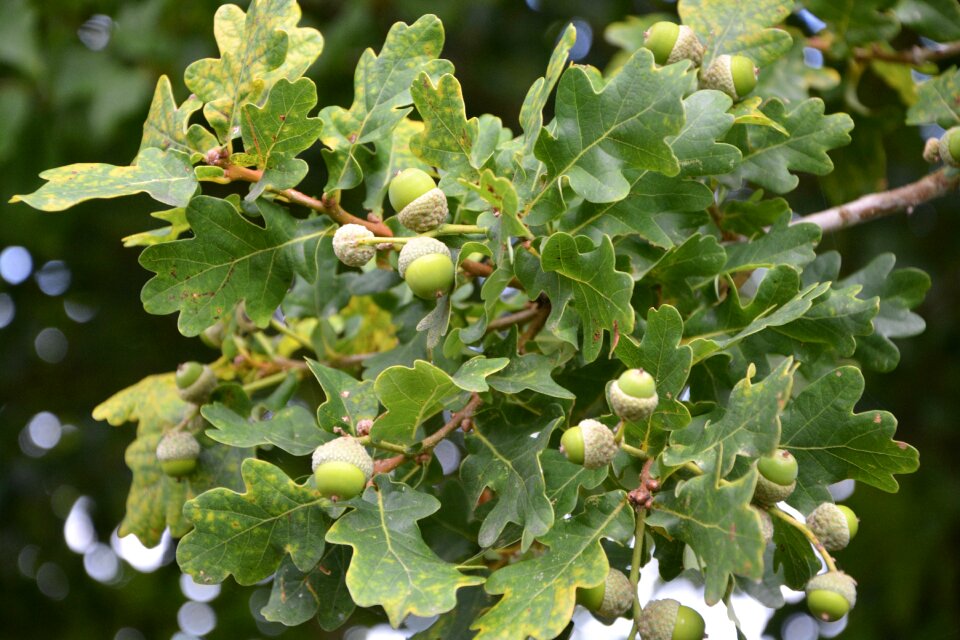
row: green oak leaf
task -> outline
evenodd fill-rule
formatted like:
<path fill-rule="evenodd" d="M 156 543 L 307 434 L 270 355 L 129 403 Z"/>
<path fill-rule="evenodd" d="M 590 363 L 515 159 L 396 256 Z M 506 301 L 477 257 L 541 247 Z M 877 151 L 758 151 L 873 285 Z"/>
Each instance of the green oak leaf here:
<path fill-rule="evenodd" d="M 798 460 L 800 470 L 796 489 L 787 501 L 807 514 L 820 503 L 831 499 L 827 485 L 850 478 L 892 493 L 899 488 L 893 474 L 913 473 L 919 467 L 917 450 L 905 443 L 891 440 L 896 428 L 896 420 L 890 412 L 874 410 L 861 413 L 852 412 L 864 389 L 863 375 L 856 367 L 846 366 L 826 374 L 805 388 L 787 407 L 782 416 L 782 435 L 780 446 L 791 451 Z"/>
<path fill-rule="evenodd" d="M 205 102 L 204 115 L 224 144 L 240 135 L 241 111 L 244 104 L 258 102 L 281 77 L 291 82 L 300 77 L 320 54 L 323 47 L 323 37 L 313 28 L 296 27 L 302 13 L 295 0 L 254 0 L 246 13 L 233 4 L 222 5 L 215 14 L 214 30 L 221 57 L 201 59 L 188 66 L 184 74 L 185 85 Z"/>
<path fill-rule="evenodd" d="M 764 232 L 766 228 L 771 226 L 788 215 L 790 211 L 788 202 L 781 198 L 763 199 L 763 190 L 757 190 L 746 200 L 728 200 L 723 204 L 720 225 L 723 229 L 747 236 L 754 236 Z"/>
<path fill-rule="evenodd" d="M 906 121 L 907 125 L 918 125 L 930 123 L 935 123 L 946 129 L 960 124 L 960 104 L 955 100 L 955 96 L 960 95 L 960 70 L 955 66 L 951 66 L 939 75 L 920 84 L 917 90 L 917 101 L 908 109 Z"/>
<path fill-rule="evenodd" d="M 896 15 L 900 22 L 926 37 L 939 42 L 946 42 L 960 39 L 960 6 L 952 0 L 900 0 L 894 9 Z"/>
<path fill-rule="evenodd" d="M 752 471 L 733 482 L 718 484 L 717 478 L 708 474 L 680 483 L 674 491 L 659 492 L 653 504 L 653 508 L 647 517 L 647 526 L 663 527 L 670 535 L 687 543 L 704 562 L 705 593 L 704 598 L 708 606 L 719 602 L 726 590 L 731 574 L 757 580 L 763 577 L 763 557 L 765 545 L 761 534 L 759 514 L 749 506 L 756 482 L 756 470 Z"/>
<path fill-rule="evenodd" d="M 433 78 L 453 71 L 450 61 L 435 58 L 442 50 L 444 39 L 443 25 L 435 15 L 425 15 L 411 25 L 397 23 L 392 26 L 378 55 L 371 49 L 365 50 L 357 64 L 354 80 L 354 101 L 349 109 L 331 106 L 322 110 L 320 116 L 324 123 L 322 142 L 330 148 L 323 151 L 329 174 L 325 192 L 354 188 L 363 178 L 360 153 L 371 154 L 365 145 L 389 138 L 391 132 L 411 111 L 410 87 L 421 71 Z"/>
<path fill-rule="evenodd" d="M 926 325 L 924 319 L 911 311 L 923 301 L 931 285 L 930 277 L 920 270 L 911 268 L 894 270 L 895 256 L 889 252 L 878 256 L 862 269 L 837 282 L 839 286 L 859 285 L 863 287 L 859 294 L 861 298 L 880 297 L 879 313 L 872 320 L 874 333 L 864 336 L 856 336 L 856 358 L 866 366 L 879 371 L 892 371 L 899 362 L 900 352 L 891 339 L 911 337 L 923 332 Z"/>
<path fill-rule="evenodd" d="M 801 289 L 800 275 L 788 265 L 781 265 L 767 271 L 749 302 L 742 304 L 740 291 L 731 284 L 726 297 L 720 304 L 694 313 L 688 318 L 685 326 L 686 342 L 694 349 L 694 361 L 701 361 L 716 353 L 766 329 L 786 324 L 803 316 L 818 298 L 829 289 L 829 283 L 813 283 Z"/>
<path fill-rule="evenodd" d="M 354 552 L 346 578 L 346 584 L 354 601 L 360 607 L 383 606 L 392 626 L 398 627 L 407 615 L 429 616 L 449 611 L 456 606 L 456 591 L 461 588 L 482 583 L 484 578 L 461 574 L 454 566 L 439 559 L 423 541 L 417 522 L 438 510 L 441 504 L 437 499 L 381 475 L 376 478 L 376 487 L 367 488 L 362 499 L 351 502 L 352 510 L 338 519 L 326 534 L 327 542 L 352 546 Z"/>
<path fill-rule="evenodd" d="M 206 434 L 215 441 L 234 447 L 253 447 L 265 445 L 276 446 L 293 455 L 301 456 L 310 454 L 318 446 L 331 439 L 331 436 L 317 427 L 315 417 L 304 407 L 296 405 L 287 406 L 272 415 L 269 420 L 252 421 L 236 413 L 223 404 L 215 403 L 202 406 L 201 414 L 216 428 L 207 430 Z"/>
<path fill-rule="evenodd" d="M 856 345 L 856 337 L 871 335 L 874 331 L 872 320 L 879 311 L 879 297 L 862 299 L 857 295 L 861 293 L 861 285 L 851 285 L 841 288 L 838 282 L 833 287 L 816 300 L 803 316 L 789 323 L 777 327 L 776 331 L 803 343 L 817 343 L 832 346 L 841 356 L 848 357 L 853 355 Z"/>
<path fill-rule="evenodd" d="M 478 631 L 475 640 L 516 640 L 523 639 L 546 640 L 556 637 L 567 625 L 574 611 L 577 588 L 594 586 L 603 581 L 608 571 L 608 561 L 599 541 L 605 537 L 621 540 L 629 539 L 633 528 L 633 513 L 623 492 L 615 491 L 587 499 L 583 512 L 572 518 L 560 521 L 540 540 L 548 549 L 543 553 L 496 570 L 487 580 L 485 588 L 489 594 L 503 594 L 502 598 L 484 614 L 475 620 L 471 628 Z"/>
<path fill-rule="evenodd" d="M 349 548 L 342 546 L 333 546 L 317 566 L 307 571 L 302 571 L 288 558 L 284 558 L 274 578 L 268 603 L 261 609 L 261 613 L 268 621 L 279 622 L 287 626 L 295 626 L 305 623 L 315 616 L 322 630 L 332 631 L 343 625 L 356 608 L 344 581 L 351 554 Z"/>
<path fill-rule="evenodd" d="M 155 229 L 122 237 L 123 247 L 148 246 L 177 240 L 181 235 L 189 230 L 189 225 L 187 221 L 185 208 L 178 207 L 173 209 L 153 212 L 149 215 L 154 218 L 167 222 L 168 225 Z"/>
<path fill-rule="evenodd" d="M 683 102 L 686 115 L 685 121 L 680 133 L 667 141 L 680 162 L 680 176 L 702 176 L 726 174 L 732 171 L 739 165 L 742 156 L 738 148 L 730 144 L 719 142 L 734 124 L 734 116 L 728 113 L 732 103 L 731 98 L 722 92 L 710 90 L 701 90 L 689 95 Z"/>
<path fill-rule="evenodd" d="M 310 239 L 324 235 L 328 231 L 322 230 L 296 237 L 295 221 L 281 206 L 261 200 L 257 202 L 267 226 L 261 227 L 248 220 L 228 201 L 206 196 L 197 196 L 187 206 L 187 218 L 195 235 L 191 238 L 147 247 L 140 257 L 140 264 L 157 274 L 144 287 L 140 295 L 146 312 L 164 314 L 179 311 L 178 327 L 185 336 L 194 336 L 213 324 L 241 300 L 245 301 L 246 312 L 257 326 L 266 326 L 290 285 L 294 270 L 293 249 Z"/>
<path fill-rule="evenodd" d="M 320 384 L 326 399 L 317 409 L 317 421 L 323 430 L 332 433 L 337 429 L 347 429 L 355 433 L 359 422 L 363 420 L 373 420 L 379 414 L 379 402 L 375 392 L 373 380 L 359 381 L 343 371 L 324 366 L 320 363 L 308 358 L 307 365 Z"/>
<path fill-rule="evenodd" d="M 762 68 L 753 95 L 765 98 L 776 97 L 787 103 L 798 103 L 810 98 L 813 91 L 822 94 L 837 87 L 841 81 L 841 74 L 828 64 L 816 67 L 807 64 L 806 59 L 807 39 L 801 30 L 791 28 L 787 30 L 793 39 L 793 45 L 786 54 L 771 64 Z M 751 110 L 750 115 L 745 117 L 750 117 L 758 112 Z"/>
<path fill-rule="evenodd" d="M 462 386 L 458 381 L 439 368 L 423 360 L 416 360 L 413 367 L 395 366 L 389 367 L 377 376 L 374 386 L 377 396 L 386 410 L 374 423 L 370 434 L 374 441 L 387 441 L 399 444 L 412 444 L 418 440 L 417 435 L 420 425 L 432 416 L 438 413 L 466 391 L 470 391 L 473 383 L 469 381 L 467 387 Z"/>
<path fill-rule="evenodd" d="M 790 47 L 792 42 L 788 33 L 780 29 L 771 27 L 782 24 L 794 8 L 793 0 L 759 0 L 749 3 L 730 2 L 726 0 L 681 0 L 678 4 L 678 11 L 683 23 L 691 27 L 706 46 L 707 53 L 702 62 L 702 68 L 707 69 L 715 57 L 722 54 L 747 56 L 762 68 L 784 54 Z"/>
<path fill-rule="evenodd" d="M 509 363 L 506 367 L 490 376 L 487 381 L 492 388 L 509 395 L 516 394 L 524 390 L 530 390 L 543 395 L 556 398 L 572 400 L 577 397 L 552 379 L 552 372 L 557 365 L 551 358 L 538 353 L 517 354 L 518 333 L 515 326 L 503 341 L 487 350 L 488 355 L 509 358 Z"/>
<path fill-rule="evenodd" d="M 131 166 L 119 166 L 97 163 L 83 163 L 73 164 L 41 172 L 40 177 L 48 182 L 31 194 L 12 196 L 10 203 L 23 202 L 37 209 L 45 211 L 62 211 L 86 200 L 115 198 L 145 192 L 156 200 L 174 207 L 185 207 L 197 189 L 198 183 L 188 155 L 176 150 L 165 151 L 155 148 L 147 148 L 140 153 Z"/>
<path fill-rule="evenodd" d="M 793 589 L 803 589 L 810 577 L 818 573 L 821 567 L 821 563 L 809 541 L 800 530 L 787 522 L 783 518 L 775 516 L 771 518 L 774 526 L 773 539 L 775 550 L 773 561 L 775 570 L 782 567 L 785 585 Z"/>
<path fill-rule="evenodd" d="M 564 233 L 554 233 L 544 243 L 541 249 L 540 264 L 543 270 L 539 275 L 517 272 L 530 297 L 546 291 L 553 305 L 548 324 L 564 315 L 565 309 L 572 302 L 582 326 L 582 349 L 584 358 L 589 362 L 594 360 L 599 354 L 605 331 L 627 334 L 633 330 L 634 313 L 630 303 L 633 286 L 631 275 L 615 270 L 613 245 L 608 237 L 602 237 L 598 246 L 594 246 L 588 238 L 571 236 Z"/>
<path fill-rule="evenodd" d="M 749 240 L 726 245 L 727 262 L 723 269 L 723 273 L 731 273 L 765 267 L 773 268 L 782 265 L 793 265 L 798 270 L 816 258 L 814 249 L 821 239 L 822 232 L 818 226 L 811 223 L 788 224 L 789 216 L 783 216 L 767 233 Z"/>
<path fill-rule="evenodd" d="M 458 590 L 456 607 L 452 610 L 439 616 L 438 620 L 428 628 L 410 636 L 410 640 L 442 640 L 461 639 L 466 640 L 474 637 L 474 633 L 469 630 L 470 623 L 491 605 L 492 598 L 486 594 L 482 587 L 477 586 Z"/>
<path fill-rule="evenodd" d="M 289 555 L 298 569 L 308 571 L 320 561 L 324 551 L 324 539 L 330 520 L 325 509 L 332 504 L 308 486 L 296 484 L 279 468 L 265 461 L 247 457 L 241 467 L 245 490 L 243 494 L 221 487 L 206 492 L 184 505 L 184 516 L 194 525 L 194 529 L 182 539 L 177 548 L 177 561 L 183 571 L 191 575 L 195 581 L 206 584 L 222 582 L 231 573 L 240 585 L 251 585 L 274 573 L 285 556 Z"/>
<path fill-rule="evenodd" d="M 411 96 L 424 124 L 424 130 L 411 140 L 411 150 L 427 164 L 472 179 L 476 177 L 476 168 L 472 158 L 473 148 L 479 136 L 479 122 L 477 118 L 467 119 L 460 83 L 452 74 L 443 74 L 435 86 L 426 73 L 421 72 L 410 88 Z"/>
<path fill-rule="evenodd" d="M 519 120 L 523 133 L 525 151 L 528 155 L 533 152 L 535 143 L 543 123 L 543 110 L 547 104 L 551 93 L 559 80 L 568 60 L 568 55 L 576 40 L 576 27 L 570 23 L 557 41 L 548 63 L 545 75 L 536 79 L 528 90 L 520 110 Z"/>
<path fill-rule="evenodd" d="M 652 266 L 643 274 L 645 278 L 663 284 L 665 289 L 674 291 L 678 298 L 693 295 L 692 288 L 711 280 L 720 273 L 727 261 L 727 253 L 714 236 L 694 233 L 686 241 L 663 252 Z"/>
<path fill-rule="evenodd" d="M 484 518 L 478 536 L 478 542 L 481 547 L 488 547 L 496 541 L 509 522 L 523 526 L 521 550 L 527 551 L 534 539 L 547 533 L 554 524 L 554 513 L 547 495 L 539 454 L 549 445 L 550 435 L 565 417 L 558 406 L 541 417 L 513 405 L 503 405 L 496 410 L 487 409 L 476 417 L 473 428 L 465 439 L 468 455 L 461 464 L 460 474 L 470 504 L 475 504 L 487 486 L 496 493 L 497 501 Z"/>
<path fill-rule="evenodd" d="M 193 94 L 178 107 L 174 98 L 170 79 L 165 75 L 161 75 L 157 83 L 147 118 L 144 124 L 139 153 L 143 153 L 147 148 L 157 148 L 161 150 L 173 149 L 189 155 L 196 152 L 203 153 L 217 146 L 217 139 L 199 125 L 190 126 L 189 121 L 192 115 L 203 106 L 203 101 Z"/>
<path fill-rule="evenodd" d="M 663 461 L 673 467 L 689 461 L 695 461 L 705 468 L 716 462 L 720 466 L 716 473 L 722 478 L 731 471 L 738 456 L 753 458 L 772 453 L 781 441 L 781 426 L 780 413 L 790 397 L 795 366 L 791 358 L 787 358 L 758 384 L 751 381 L 756 369 L 751 365 L 745 378 L 735 385 L 726 408 L 717 410 L 716 419 L 709 420 L 702 429 L 686 428 L 672 433 L 669 447 L 664 452 Z"/>
<path fill-rule="evenodd" d="M 501 257 L 504 251 L 508 250 L 509 238 L 518 236 L 530 239 L 534 237 L 530 230 L 518 219 L 518 196 L 512 182 L 508 179 L 496 176 L 491 170 L 486 169 L 481 172 L 479 181 L 475 183 L 461 180 L 462 184 L 470 191 L 475 193 L 492 207 L 494 219 L 499 219 L 498 240 Z"/>
<path fill-rule="evenodd" d="M 688 65 L 680 64 L 657 68 L 649 51 L 640 48 L 602 89 L 595 84 L 593 75 L 583 67 L 571 67 L 561 76 L 556 99 L 556 127 L 542 129 L 535 146 L 536 155 L 546 166 L 548 179 L 526 207 L 525 212 L 531 212 L 527 224 L 543 224 L 563 213 L 546 204 L 554 200 L 562 178 L 566 179 L 574 191 L 590 202 L 613 202 L 627 197 L 631 186 L 623 171 L 624 167 L 655 170 L 671 176 L 679 173 L 681 166 L 664 138 L 680 133 L 684 120 L 682 97 L 692 89 L 693 75 L 688 73 Z M 546 196 L 546 202 L 538 209 L 537 204 Z"/>
<path fill-rule="evenodd" d="M 319 118 L 311 118 L 306 115 L 317 103 L 316 87 L 312 81 L 306 78 L 302 78 L 293 83 L 281 78 L 271 89 L 264 105 L 246 104 L 242 107 L 241 132 L 246 153 L 253 155 L 257 168 L 264 171 L 262 178 L 251 193 L 253 199 L 266 188 L 288 189 L 299 183 L 299 179 L 292 183 L 283 177 L 291 170 L 302 178 L 307 172 L 306 162 L 295 157 L 312 146 L 319 136 L 323 125 Z"/>
<path fill-rule="evenodd" d="M 827 152 L 832 149 L 849 144 L 851 140 L 849 133 L 853 126 L 852 117 L 843 113 L 824 115 L 825 104 L 820 98 L 814 98 L 792 105 L 790 111 L 781 100 L 773 98 L 763 104 L 760 111 L 789 132 L 789 136 L 772 127 L 739 125 L 734 128 L 732 141 L 743 151 L 743 161 L 738 172 L 742 177 L 775 193 L 787 193 L 795 188 L 800 180 L 790 171 L 801 171 L 818 175 L 830 174 L 834 166 Z"/>
<path fill-rule="evenodd" d="M 803 4 L 820 20 L 827 23 L 827 27 L 833 37 L 831 51 L 841 57 L 847 55 L 851 48 L 863 44 L 892 39 L 900 30 L 900 25 L 895 14 L 890 10 L 891 0 L 858 0 L 854 2 L 834 2 L 830 0 L 803 0 Z"/>
<path fill-rule="evenodd" d="M 546 495 L 552 505 L 555 516 L 562 516 L 572 512 L 576 506 L 581 486 L 585 490 L 593 489 L 600 485 L 606 478 L 608 474 L 608 467 L 602 467 L 594 469 L 588 469 L 582 465 L 570 462 L 563 453 L 555 449 L 549 448 L 540 453 L 540 459 L 543 470 L 543 476 L 546 487 Z"/>

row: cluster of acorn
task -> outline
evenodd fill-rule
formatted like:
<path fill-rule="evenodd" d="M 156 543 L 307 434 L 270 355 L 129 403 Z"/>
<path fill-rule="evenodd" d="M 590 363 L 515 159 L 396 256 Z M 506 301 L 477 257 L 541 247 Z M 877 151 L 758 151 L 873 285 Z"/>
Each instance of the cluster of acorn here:
<path fill-rule="evenodd" d="M 645 47 L 653 53 L 656 63 L 662 65 L 671 64 L 685 59 L 692 61 L 694 65 L 701 65 L 705 49 L 694 31 L 689 26 L 663 21 L 654 24 L 645 34 Z M 716 57 L 707 69 L 702 71 L 700 79 L 700 88 L 722 91 L 735 100 L 740 100 L 755 88 L 759 71 L 753 61 L 742 55 L 728 55 L 724 54 Z"/>
<path fill-rule="evenodd" d="M 848 613 L 856 604 L 856 580 L 841 571 L 828 571 L 809 580 L 805 588 L 808 608 L 818 618 L 825 621 L 836 621 Z M 753 500 L 764 507 L 771 507 L 790 496 L 795 488 L 799 469 L 796 458 L 787 450 L 778 449 L 771 454 L 758 459 L 758 479 Z M 858 531 L 859 519 L 848 506 L 826 502 L 821 504 L 806 517 L 806 526 L 827 551 L 838 551 L 845 548 Z"/>
<path fill-rule="evenodd" d="M 191 432 L 184 430 L 173 430 L 165 433 L 159 442 L 155 454 L 163 472 L 170 477 L 180 478 L 190 475 L 196 469 L 201 450 L 200 444 Z M 175 373 L 175 382 L 179 397 L 186 402 L 199 405 L 207 401 L 218 383 L 217 377 L 210 367 L 196 362 L 188 362 L 180 365 Z"/>
<path fill-rule="evenodd" d="M 438 188 L 430 175 L 418 168 L 408 168 L 398 173 L 390 183 L 388 193 L 391 204 L 397 212 L 398 219 L 403 226 L 418 233 L 424 233 L 435 229 L 444 222 L 448 214 L 448 204 L 444 192 Z M 442 241 L 426 236 L 418 236 L 406 241 L 399 255 L 398 268 L 400 274 L 415 295 L 427 299 L 433 299 L 448 292 L 454 283 L 455 270 L 449 248 Z M 334 251 L 339 260 L 348 266 L 361 267 L 370 261 L 376 254 L 376 245 L 368 242 L 375 237 L 373 232 L 364 226 L 357 224 L 345 224 L 336 231 L 333 240 Z"/>

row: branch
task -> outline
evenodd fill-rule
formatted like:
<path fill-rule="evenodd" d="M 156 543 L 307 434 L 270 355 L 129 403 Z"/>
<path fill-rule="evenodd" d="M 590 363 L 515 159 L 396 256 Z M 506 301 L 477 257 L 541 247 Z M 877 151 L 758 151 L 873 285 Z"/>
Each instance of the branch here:
<path fill-rule="evenodd" d="M 488 333 L 512 326 L 521 324 L 537 316 L 541 313 L 539 305 L 534 302 L 526 308 L 520 311 L 504 315 L 494 319 L 487 326 L 486 333 Z"/>
<path fill-rule="evenodd" d="M 858 47 L 853 49 L 852 57 L 859 61 L 879 60 L 919 66 L 927 62 L 932 62 L 960 55 L 960 41 L 954 41 L 931 47 L 925 47 L 917 45 L 904 50 L 894 51 L 885 50 L 878 43 L 868 47 Z M 807 46 L 825 52 L 829 51 L 833 41 L 832 37 L 815 36 L 807 40 Z"/>
<path fill-rule="evenodd" d="M 791 224 L 809 222 L 817 225 L 825 232 L 831 232 L 903 211 L 911 213 L 917 205 L 945 196 L 960 184 L 960 174 L 947 174 L 946 168 L 925 176 L 917 181 L 899 188 L 867 195 L 848 203 L 793 220 Z"/>
<path fill-rule="evenodd" d="M 366 227 L 376 235 L 386 237 L 392 237 L 393 233 L 388 226 L 381 222 L 373 222 L 356 217 L 342 209 L 334 199 L 327 198 L 317 199 L 293 189 L 281 190 L 270 190 L 282 196 L 293 202 L 325 214 L 340 224 L 358 224 Z M 262 171 L 233 165 L 221 165 L 225 172 L 225 176 L 231 180 L 241 180 L 254 183 L 259 181 L 262 177 Z"/>
<path fill-rule="evenodd" d="M 408 458 L 419 458 L 425 454 L 432 455 L 432 449 L 453 431 L 461 426 L 472 417 L 482 400 L 478 394 L 473 393 L 467 404 L 459 411 L 453 414 L 448 422 L 437 431 L 422 441 L 422 451 L 412 454 L 401 454 L 388 458 L 375 461 L 374 468 L 374 476 L 381 473 L 387 473 L 397 468 Z"/>

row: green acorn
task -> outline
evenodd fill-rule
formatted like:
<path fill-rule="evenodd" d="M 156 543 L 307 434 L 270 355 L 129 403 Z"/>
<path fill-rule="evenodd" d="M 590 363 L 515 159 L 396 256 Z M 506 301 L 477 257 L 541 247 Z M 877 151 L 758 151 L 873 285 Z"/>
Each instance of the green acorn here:
<path fill-rule="evenodd" d="M 608 386 L 608 402 L 613 412 L 622 419 L 631 422 L 642 421 L 651 415 L 658 405 L 658 398 L 655 381 L 651 375 L 642 369 L 629 369 Z"/>
<path fill-rule="evenodd" d="M 645 33 L 645 47 L 653 53 L 656 63 L 660 65 L 665 65 L 674 63 L 684 59 L 688 59 L 698 66 L 703 58 L 704 48 L 693 30 L 687 26 L 665 21 L 654 23 Z"/>
<path fill-rule="evenodd" d="M 324 496 L 345 500 L 360 494 L 373 474 L 373 460 L 364 447 L 352 436 L 344 436 L 317 446 L 312 457 L 312 467 L 317 489 Z"/>
<path fill-rule="evenodd" d="M 577 602 L 579 603 L 602 619 L 613 620 L 619 617 L 629 609 L 633 601 L 633 588 L 627 576 L 618 570 L 610 568 L 604 581 L 595 587 L 577 590 Z"/>
<path fill-rule="evenodd" d="M 761 457 L 758 461 L 758 467 L 759 473 L 753 499 L 759 504 L 771 506 L 789 497 L 795 489 L 798 466 L 796 459 L 788 450 L 778 449 L 772 454 Z"/>
<path fill-rule="evenodd" d="M 398 213 L 398 219 L 403 226 L 418 233 L 423 233 L 434 229 L 444 221 L 448 214 L 448 204 L 444 192 L 438 188 L 430 175 L 418 168 L 409 168 L 398 173 L 391 182 L 389 188 L 389 198 L 393 207 Z"/>
<path fill-rule="evenodd" d="M 600 468 L 610 463 L 618 450 L 614 435 L 610 429 L 598 421 L 591 419 L 584 419 L 577 425 L 566 430 L 561 439 L 561 450 L 571 462 L 582 465 L 588 469 Z"/>
<path fill-rule="evenodd" d="M 405 243 L 399 254 L 398 267 L 400 275 L 416 296 L 427 299 L 433 299 L 448 292 L 454 283 L 455 272 L 450 251 L 441 241 L 428 237 L 416 237 Z"/>
<path fill-rule="evenodd" d="M 695 640 L 704 638 L 705 628 L 705 622 L 698 612 L 689 607 L 682 605 L 674 599 L 663 599 L 649 602 L 644 608 L 638 621 L 638 629 L 641 640 Z"/>
<path fill-rule="evenodd" d="M 736 55 L 735 56 L 723 55 L 717 57 L 703 75 L 700 82 L 701 88 L 718 90 L 724 92 L 735 100 L 741 99 L 748 94 L 755 88 L 759 71 L 752 61 L 744 56 Z"/>
<path fill-rule="evenodd" d="M 945 132 L 941 137 L 939 141 L 939 154 L 944 163 L 953 167 L 960 167 L 960 127 L 952 127 Z"/>
<path fill-rule="evenodd" d="M 844 549 L 857 532 L 859 521 L 853 511 L 848 507 L 826 502 L 820 505 L 806 517 L 806 522 L 808 527 L 828 551 L 838 551 Z"/>
<path fill-rule="evenodd" d="M 352 223 L 343 225 L 337 229 L 334 235 L 333 242 L 334 253 L 341 262 L 348 266 L 355 267 L 361 267 L 371 260 L 376 255 L 376 246 L 367 244 L 358 244 L 356 240 L 363 240 L 375 237 L 373 232 L 362 225 Z"/>
<path fill-rule="evenodd" d="M 194 471 L 196 467 L 201 448 L 195 437 L 187 431 L 173 431 L 165 434 L 159 442 L 156 451 L 156 456 L 164 473 L 168 476 L 178 478 L 188 475 Z"/>
<path fill-rule="evenodd" d="M 824 621 L 834 621 L 838 620 L 848 613 L 856 604 L 856 581 L 847 574 L 837 571 L 832 571 L 814 577 L 809 580 L 805 588 L 808 607 L 813 615 Z"/>
<path fill-rule="evenodd" d="M 208 400 L 210 395 L 217 385 L 218 381 L 216 376 L 210 367 L 196 362 L 188 362 L 180 364 L 175 375 L 175 381 L 180 398 L 187 402 L 195 404 L 202 404 Z"/>

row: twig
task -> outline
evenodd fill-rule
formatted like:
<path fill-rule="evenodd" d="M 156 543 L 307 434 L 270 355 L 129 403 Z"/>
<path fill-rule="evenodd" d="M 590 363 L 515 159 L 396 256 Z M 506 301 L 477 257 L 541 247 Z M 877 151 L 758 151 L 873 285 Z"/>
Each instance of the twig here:
<path fill-rule="evenodd" d="M 504 315 L 494 319 L 487 326 L 486 333 L 488 333 L 512 326 L 522 324 L 528 320 L 536 317 L 540 312 L 539 306 L 535 303 L 520 311 Z"/>
<path fill-rule="evenodd" d="M 473 393 L 467 404 L 459 411 L 453 414 L 450 419 L 445 425 L 422 441 L 422 449 L 415 453 L 406 453 L 380 460 L 375 461 L 374 468 L 374 475 L 390 472 L 398 467 L 409 458 L 417 458 L 426 453 L 430 453 L 432 449 L 452 432 L 461 426 L 466 419 L 471 418 L 476 410 L 483 401 L 478 394 Z"/>
<path fill-rule="evenodd" d="M 379 221 L 375 222 L 361 219 L 349 213 L 341 208 L 338 202 L 330 198 L 317 199 L 293 189 L 275 190 L 270 190 L 279 194 L 293 202 L 325 214 L 340 224 L 361 224 L 379 236 L 392 237 L 393 233 L 388 226 Z M 241 180 L 249 182 L 258 182 L 262 177 L 262 171 L 234 165 L 223 165 L 225 176 L 231 180 Z"/>
<path fill-rule="evenodd" d="M 640 563 L 642 560 L 642 551 L 644 543 L 646 510 L 641 510 L 636 513 L 634 543 L 634 547 L 632 551 L 630 573 L 629 579 L 633 590 L 633 626 L 627 638 L 635 638 L 637 633 L 637 627 L 642 612 L 642 608 L 639 601 L 638 590 L 638 586 L 640 575 Z"/>
<path fill-rule="evenodd" d="M 899 188 L 867 195 L 845 204 L 795 219 L 791 224 L 806 222 L 816 224 L 825 232 L 831 232 L 903 211 L 911 213 L 916 206 L 946 195 L 960 184 L 960 174 L 948 173 L 945 168 L 924 177 L 917 181 Z"/>
<path fill-rule="evenodd" d="M 534 317 L 518 340 L 518 349 L 521 353 L 525 353 L 525 347 L 527 343 L 535 338 L 545 325 L 551 311 L 551 306 L 548 298 L 542 297 L 538 302 L 538 314 Z"/>

